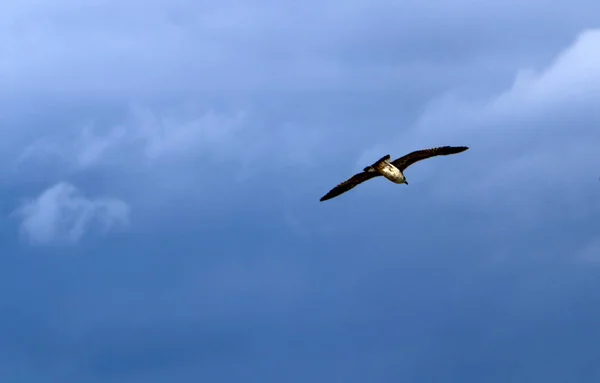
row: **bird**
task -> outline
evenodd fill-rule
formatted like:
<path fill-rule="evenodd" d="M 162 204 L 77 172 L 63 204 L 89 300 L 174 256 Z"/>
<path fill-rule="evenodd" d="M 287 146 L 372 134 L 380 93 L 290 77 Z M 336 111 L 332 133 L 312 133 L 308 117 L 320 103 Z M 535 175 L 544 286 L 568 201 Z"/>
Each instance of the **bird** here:
<path fill-rule="evenodd" d="M 350 190 L 356 186 L 366 181 L 379 176 L 383 176 L 390 181 L 396 184 L 404 184 L 409 185 L 403 173 L 405 169 L 416 162 L 436 156 L 455 154 L 463 152 L 470 148 L 466 146 L 444 146 L 414 151 L 390 162 L 391 155 L 387 154 L 371 165 L 364 168 L 363 171 L 354 175 L 345 181 L 339 184 L 332 189 L 319 200 L 322 202 L 334 198 Z"/>

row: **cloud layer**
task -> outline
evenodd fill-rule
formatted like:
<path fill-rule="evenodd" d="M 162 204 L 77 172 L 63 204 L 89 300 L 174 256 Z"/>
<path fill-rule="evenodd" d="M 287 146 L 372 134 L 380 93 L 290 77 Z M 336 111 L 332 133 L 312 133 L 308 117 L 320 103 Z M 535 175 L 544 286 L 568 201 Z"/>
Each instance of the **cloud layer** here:
<path fill-rule="evenodd" d="M 436 2 L 375 0 L 285 2 L 228 0 L 224 2 L 105 0 L 90 3 L 62 0 L 46 4 L 34 0 L 0 3 L 0 158 L 4 166 L 0 178 L 0 289 L 6 293 L 0 303 L 0 381 L 159 383 L 178 381 L 248 382 L 364 381 L 473 382 L 542 381 L 550 383 L 598 381 L 597 355 L 600 281 L 596 258 L 600 204 L 598 189 L 599 95 L 600 3 L 587 0 L 549 2 L 473 1 Z M 410 187 L 375 179 L 326 204 L 317 201 L 332 186 L 388 152 L 393 156 L 437 145 L 469 145 L 469 152 L 417 163 L 406 171 Z"/>

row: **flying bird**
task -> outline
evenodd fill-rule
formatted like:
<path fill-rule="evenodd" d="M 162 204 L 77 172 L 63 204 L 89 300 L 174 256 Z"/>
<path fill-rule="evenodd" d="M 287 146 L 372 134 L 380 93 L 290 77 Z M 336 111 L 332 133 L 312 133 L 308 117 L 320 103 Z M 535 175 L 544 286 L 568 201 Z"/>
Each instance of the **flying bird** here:
<path fill-rule="evenodd" d="M 436 156 L 454 154 L 462 152 L 469 148 L 465 146 L 445 146 L 414 151 L 400 158 L 390 161 L 390 154 L 386 155 L 371 165 L 364 168 L 362 172 L 356 174 L 350 178 L 336 186 L 320 199 L 321 202 L 338 196 L 343 193 L 368 180 L 379 176 L 383 176 L 392 182 L 398 184 L 408 184 L 403 173 L 405 169 L 416 162 Z"/>

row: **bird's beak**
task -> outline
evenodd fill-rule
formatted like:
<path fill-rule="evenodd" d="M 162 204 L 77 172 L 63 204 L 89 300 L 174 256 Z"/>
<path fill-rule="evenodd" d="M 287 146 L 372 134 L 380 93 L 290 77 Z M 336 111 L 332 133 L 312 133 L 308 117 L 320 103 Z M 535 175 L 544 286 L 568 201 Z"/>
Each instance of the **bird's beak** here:
<path fill-rule="evenodd" d="M 408 184 L 408 183 L 405 179 L 405 184 L 409 185 Z"/>

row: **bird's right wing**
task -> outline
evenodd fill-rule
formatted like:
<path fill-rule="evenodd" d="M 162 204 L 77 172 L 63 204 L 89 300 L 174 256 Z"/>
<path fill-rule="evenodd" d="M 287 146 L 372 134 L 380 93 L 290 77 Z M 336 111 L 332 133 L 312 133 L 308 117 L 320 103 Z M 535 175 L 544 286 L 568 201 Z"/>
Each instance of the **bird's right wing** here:
<path fill-rule="evenodd" d="M 361 183 L 366 181 L 370 179 L 382 175 L 378 172 L 374 171 L 364 172 L 356 174 L 347 180 L 339 184 L 332 189 L 325 195 L 319 201 L 324 201 L 338 196 L 343 193 L 348 191 L 356 186 Z"/>

